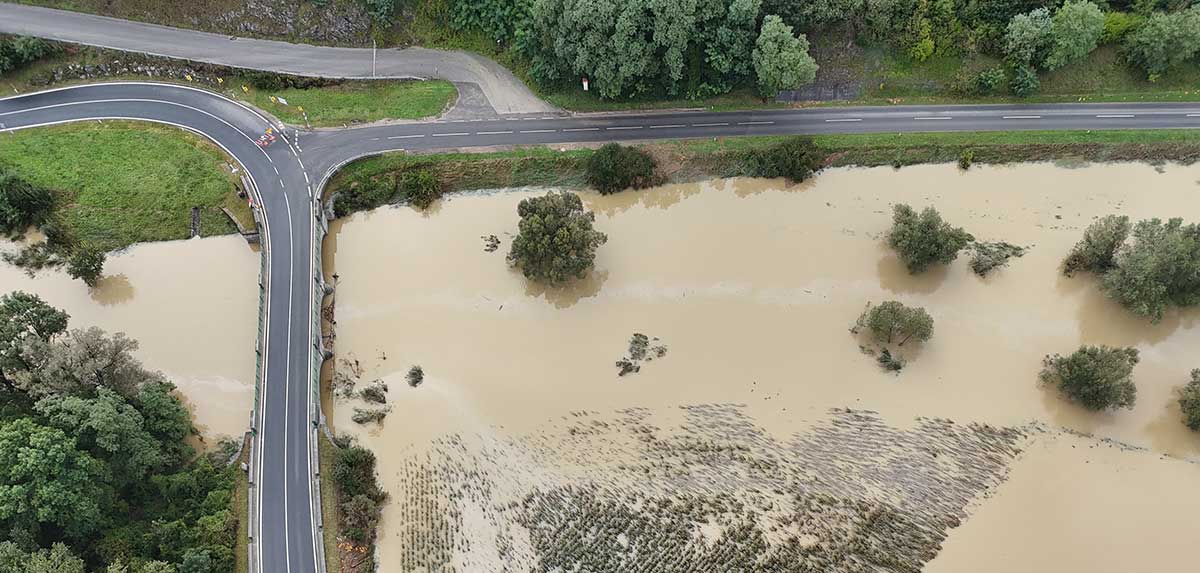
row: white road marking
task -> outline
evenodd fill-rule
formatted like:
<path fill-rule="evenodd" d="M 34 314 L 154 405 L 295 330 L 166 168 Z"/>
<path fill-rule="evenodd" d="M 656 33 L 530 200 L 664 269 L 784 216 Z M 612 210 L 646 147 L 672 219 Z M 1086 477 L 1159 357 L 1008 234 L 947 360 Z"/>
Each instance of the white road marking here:
<path fill-rule="evenodd" d="M 727 126 L 730 124 L 727 122 L 718 122 L 716 123 L 700 123 L 692 124 L 692 127 L 708 127 L 723 126 Z"/>
<path fill-rule="evenodd" d="M 520 133 L 551 133 L 557 131 L 553 129 L 537 129 L 535 130 L 521 130 Z"/>
<path fill-rule="evenodd" d="M 306 171 L 302 171 L 303 173 L 307 184 L 311 184 L 311 182 L 308 175 Z"/>
<path fill-rule="evenodd" d="M 917 120 L 949 120 L 953 118 L 946 116 L 919 116 L 912 119 Z"/>
<path fill-rule="evenodd" d="M 1186 117 L 1200 117 L 1200 113 L 1188 113 L 1190 114 L 1186 114 Z"/>
<path fill-rule="evenodd" d="M 1136 116 L 1132 114 L 1099 114 L 1094 117 L 1101 118 L 1132 118 Z"/>
<path fill-rule="evenodd" d="M 561 131 L 566 132 L 571 132 L 592 131 L 597 131 L 600 129 L 597 127 L 589 127 L 587 128 L 565 128 Z"/>
<path fill-rule="evenodd" d="M 425 134 L 417 134 L 413 135 L 391 136 L 387 137 L 388 140 L 400 139 L 417 138 L 425 137 Z"/>
<path fill-rule="evenodd" d="M 747 122 L 738 122 L 738 125 L 767 125 L 774 124 L 774 121 L 751 121 Z"/>
<path fill-rule="evenodd" d="M 671 128 L 681 128 L 687 126 L 684 124 L 668 124 L 664 125 L 652 125 L 648 127 L 652 129 Z"/>
<path fill-rule="evenodd" d="M 823 120 L 826 122 L 857 122 L 862 121 L 861 118 L 841 118 L 839 119 L 829 119 Z"/>
<path fill-rule="evenodd" d="M 466 136 L 470 134 L 466 132 L 455 132 L 453 133 L 440 133 L 430 134 L 434 137 L 459 136 Z"/>
<path fill-rule="evenodd" d="M 617 126 L 613 127 L 606 127 L 605 130 L 631 130 L 642 129 L 642 126 Z"/>
<path fill-rule="evenodd" d="M 506 131 L 480 131 L 475 134 L 477 135 L 486 135 L 507 134 L 511 134 L 514 132 L 510 130 Z"/>
<path fill-rule="evenodd" d="M 1016 119 L 1039 119 L 1042 117 L 1039 115 L 1015 115 L 1011 116 L 1002 116 L 1003 119 L 1011 120 Z"/>

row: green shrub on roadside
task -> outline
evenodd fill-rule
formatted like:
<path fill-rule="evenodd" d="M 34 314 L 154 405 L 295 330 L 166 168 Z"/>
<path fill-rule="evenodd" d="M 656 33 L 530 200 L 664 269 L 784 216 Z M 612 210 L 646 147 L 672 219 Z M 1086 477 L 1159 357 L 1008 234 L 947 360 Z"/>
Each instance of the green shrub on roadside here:
<path fill-rule="evenodd" d="M 336 450 L 332 477 L 338 493 L 341 530 L 344 535 L 357 543 L 370 544 L 375 540 L 376 530 L 383 502 L 387 499 L 387 495 L 378 484 L 376 476 L 376 457 L 370 450 L 356 445 L 349 444 Z"/>
<path fill-rule="evenodd" d="M 1036 93 L 1040 88 L 1040 81 L 1034 68 L 1029 65 L 1017 65 L 1012 68 L 1012 77 L 1010 81 L 1010 89 L 1015 96 L 1022 97 L 1027 97 Z"/>
<path fill-rule="evenodd" d="M 974 154 L 973 150 L 967 149 L 960 152 L 958 163 L 959 168 L 964 171 L 970 168 L 974 159 Z"/>
<path fill-rule="evenodd" d="M 342 217 L 358 211 L 374 208 L 391 202 L 396 195 L 396 184 L 394 179 L 380 177 L 357 182 L 346 187 L 336 194 L 333 202 L 334 212 L 337 217 Z"/>
<path fill-rule="evenodd" d="M 1191 370 L 1191 379 L 1184 387 L 1179 390 L 1179 402 L 1184 419 L 1185 426 L 1193 430 L 1200 431 L 1200 369 Z"/>
<path fill-rule="evenodd" d="M 1057 354 L 1046 357 L 1043 362 L 1044 367 L 1040 375 L 1041 382 L 1055 385 L 1071 399 L 1092 410 L 1101 410 L 1113 408 L 1132 408 L 1136 399 L 1136 388 L 1132 380 L 1132 369 L 1139 362 L 1138 351 L 1133 348 L 1117 348 L 1103 346 L 1084 346 L 1066 358 Z"/>
<path fill-rule="evenodd" d="M 654 184 L 656 180 L 655 176 L 656 162 L 649 153 L 639 148 L 622 146 L 615 143 L 609 143 L 596 150 L 588 159 L 586 167 L 586 177 L 589 184 L 603 194 L 609 194 L 632 188 L 643 188 Z"/>
<path fill-rule="evenodd" d="M 779 143 L 764 148 L 749 150 L 743 158 L 745 175 L 756 177 L 776 178 L 781 177 L 795 183 L 808 179 L 824 162 L 824 153 L 814 144 L 810 138 L 797 136 L 789 138 Z"/>
<path fill-rule="evenodd" d="M 426 209 L 442 195 L 441 184 L 437 176 L 427 169 L 416 169 L 404 172 L 398 176 L 397 185 L 400 194 L 408 199 L 411 204 L 421 209 Z"/>
<path fill-rule="evenodd" d="M 974 87 L 977 94 L 982 95 L 991 95 L 997 93 L 1002 86 L 1005 80 L 1005 74 L 1002 67 L 997 66 L 995 67 L 983 70 L 976 74 L 974 80 Z"/>
<path fill-rule="evenodd" d="M 59 46 L 36 37 L 19 36 L 4 40 L 0 40 L 0 75 L 21 69 L 40 59 L 58 54 L 62 50 Z"/>
<path fill-rule="evenodd" d="M 1104 19 L 1103 30 L 1099 40 L 1101 44 L 1119 44 L 1125 39 L 1126 35 L 1133 31 L 1145 21 L 1145 17 L 1139 14 L 1122 12 L 1106 12 Z"/>

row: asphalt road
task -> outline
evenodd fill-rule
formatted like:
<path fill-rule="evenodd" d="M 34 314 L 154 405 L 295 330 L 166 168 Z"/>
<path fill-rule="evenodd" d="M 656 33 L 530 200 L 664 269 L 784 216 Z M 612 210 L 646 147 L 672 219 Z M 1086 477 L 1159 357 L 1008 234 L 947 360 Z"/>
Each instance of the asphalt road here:
<path fill-rule="evenodd" d="M 0 2 L 0 32 L 34 36 L 88 45 L 244 68 L 332 78 L 436 78 L 477 86 L 496 113 L 539 113 L 556 111 L 553 107 L 539 99 L 509 71 L 492 60 L 472 53 L 416 48 L 378 50 L 373 61 L 373 50 L 369 48 L 341 48 L 242 38 L 117 19 L 75 12 Z"/>

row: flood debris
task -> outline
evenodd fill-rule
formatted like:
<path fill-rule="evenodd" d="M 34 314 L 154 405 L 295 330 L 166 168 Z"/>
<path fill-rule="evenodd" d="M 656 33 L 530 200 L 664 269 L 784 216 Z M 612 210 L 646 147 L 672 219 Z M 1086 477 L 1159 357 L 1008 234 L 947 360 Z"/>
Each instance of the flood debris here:
<path fill-rule="evenodd" d="M 661 343 L 658 337 L 651 338 L 641 333 L 634 333 L 630 338 L 627 355 L 614 363 L 618 369 L 618 376 L 624 377 L 625 375 L 640 372 L 642 362 L 649 362 L 655 359 L 664 357 L 667 353 L 667 346 Z"/>
<path fill-rule="evenodd" d="M 388 388 L 387 384 L 380 380 L 375 380 L 360 392 L 360 397 L 365 401 L 378 404 L 385 404 L 387 401 L 387 396 Z"/>
<path fill-rule="evenodd" d="M 371 408 L 362 408 L 356 407 L 352 416 L 352 421 L 358 424 L 363 425 L 370 423 L 381 423 L 390 411 L 391 407 Z"/>
<path fill-rule="evenodd" d="M 363 368 L 358 360 L 353 357 L 339 359 L 332 378 L 331 387 L 334 396 L 341 399 L 352 399 L 358 396 L 356 389 L 357 384 L 363 374 Z"/>
<path fill-rule="evenodd" d="M 1005 267 L 1011 258 L 1021 257 L 1027 252 L 1028 248 L 1015 245 L 1003 241 L 999 242 L 976 242 L 971 246 L 972 254 L 970 261 L 970 266 L 973 272 L 983 278 L 993 271 Z"/>
<path fill-rule="evenodd" d="M 496 235 L 492 234 L 490 235 L 481 236 L 484 242 L 484 251 L 489 253 L 497 251 L 501 243 L 499 238 Z"/>

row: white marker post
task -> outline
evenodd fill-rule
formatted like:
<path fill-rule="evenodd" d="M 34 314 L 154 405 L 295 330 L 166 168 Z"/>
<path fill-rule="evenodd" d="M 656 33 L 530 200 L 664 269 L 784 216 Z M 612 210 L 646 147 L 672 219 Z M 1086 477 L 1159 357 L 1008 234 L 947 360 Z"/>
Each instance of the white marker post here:
<path fill-rule="evenodd" d="M 372 77 L 375 78 L 376 74 L 377 46 L 376 41 L 373 37 L 372 41 L 373 45 L 372 58 Z"/>

